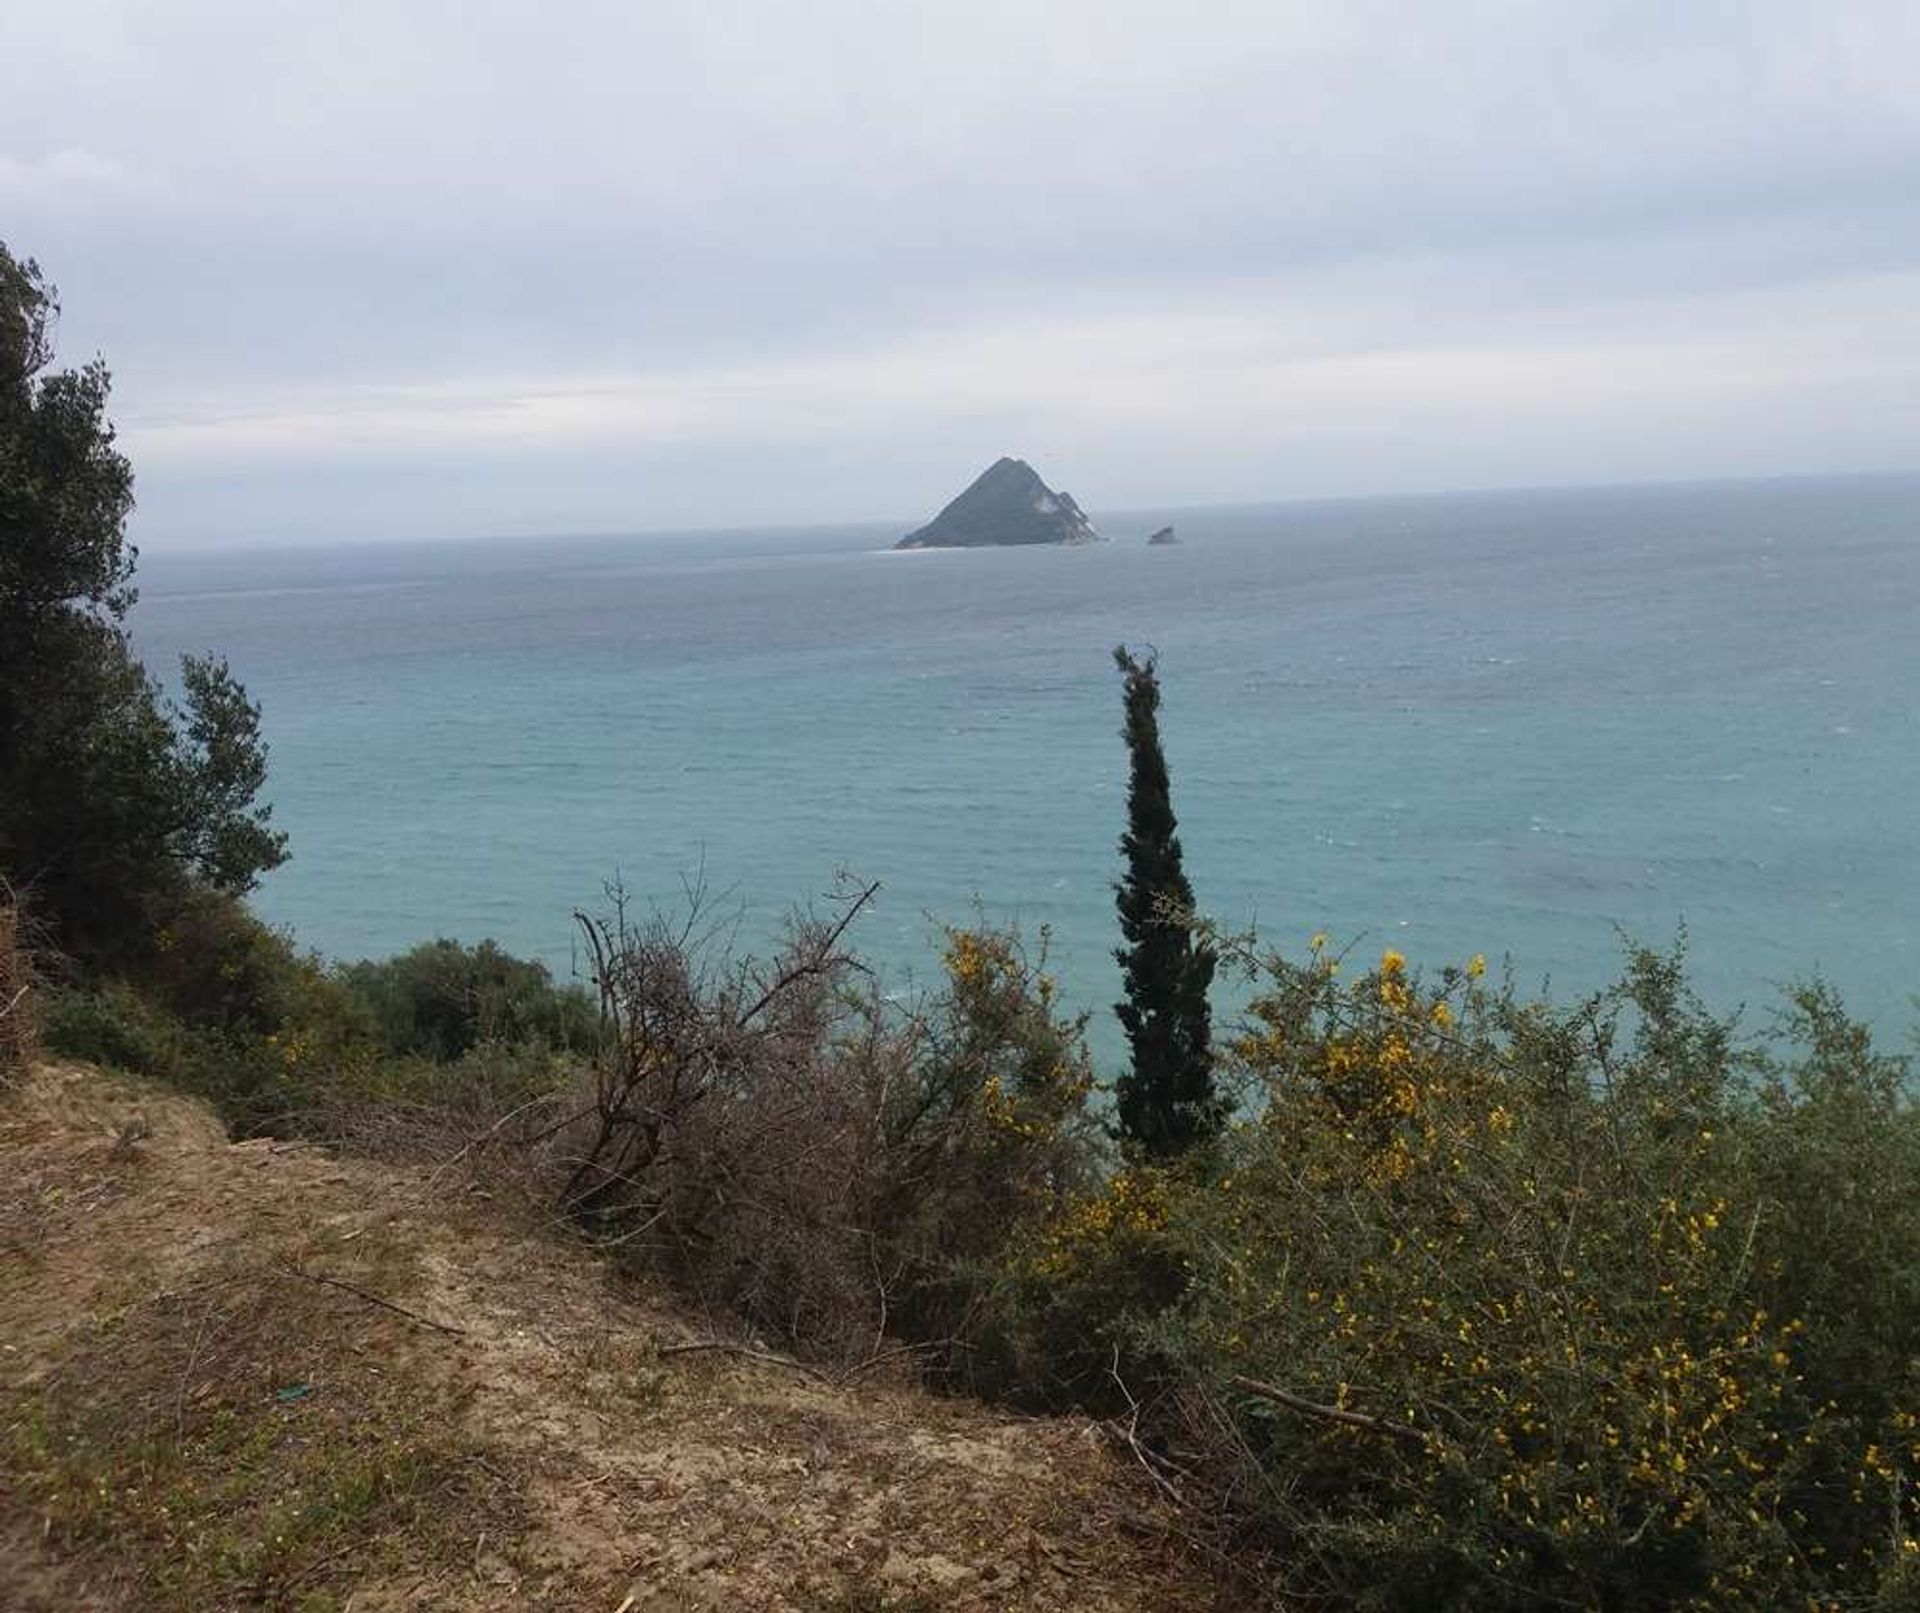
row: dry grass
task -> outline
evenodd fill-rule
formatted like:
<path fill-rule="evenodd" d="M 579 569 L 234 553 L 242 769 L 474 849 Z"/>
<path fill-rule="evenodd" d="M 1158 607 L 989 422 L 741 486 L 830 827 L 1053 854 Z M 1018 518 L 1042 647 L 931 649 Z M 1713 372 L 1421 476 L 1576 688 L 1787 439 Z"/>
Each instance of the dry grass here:
<path fill-rule="evenodd" d="M 231 1252 L 185 1290 L 168 1290 L 86 1318 L 46 1378 L 8 1395 L 0 1446 L 22 1504 L 39 1516 L 45 1543 L 88 1564 L 97 1590 L 154 1608 L 254 1606 L 330 1608 L 369 1570 L 451 1561 L 510 1514 L 510 1499 L 476 1441 L 386 1364 L 393 1344 L 354 1295 L 296 1276 L 277 1251 Z M 405 1255 L 388 1241 L 370 1238 L 350 1249 L 302 1251 L 374 1291 L 405 1292 Z"/>
<path fill-rule="evenodd" d="M 29 1066 L 36 1048 L 32 1011 L 31 970 L 24 944 L 18 910 L 0 884 L 0 1087 L 19 1075 Z"/>
<path fill-rule="evenodd" d="M 338 1211 L 365 1184 L 314 1151 L 230 1146 L 206 1110 L 130 1079 L 43 1066 L 0 1109 L 0 1421 L 0 1531 L 12 1549 L 0 1573 L 0 1606 L 27 1608 L 339 1608 L 350 1590 L 395 1573 L 464 1579 L 480 1538 L 512 1539 L 519 1505 L 505 1470 L 463 1420 L 444 1335 L 374 1300 L 409 1296 L 420 1281 L 419 1257 L 395 1222 L 344 1220 Z"/>
<path fill-rule="evenodd" d="M 0 1383 L 0 1605 L 26 1613 L 117 1608 L 500 1608 L 763 1609 L 799 1613 L 1200 1608 L 1212 1596 L 1151 1524 L 1152 1505 L 1083 1422 L 1002 1417 L 963 1401 L 934 1399 L 879 1371 L 843 1387 L 762 1359 L 672 1348 L 709 1332 L 465 1172 L 364 1162 L 264 1141 L 231 1146 L 202 1106 L 87 1069 L 40 1067 L 0 1105 Z"/>

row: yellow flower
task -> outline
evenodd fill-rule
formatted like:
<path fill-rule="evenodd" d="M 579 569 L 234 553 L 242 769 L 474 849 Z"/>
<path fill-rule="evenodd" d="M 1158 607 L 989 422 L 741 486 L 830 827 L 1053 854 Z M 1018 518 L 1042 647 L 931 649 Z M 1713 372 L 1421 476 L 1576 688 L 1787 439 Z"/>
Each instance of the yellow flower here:
<path fill-rule="evenodd" d="M 1472 979 L 1478 979 L 1484 976 L 1487 966 L 1485 957 L 1481 954 L 1475 954 L 1470 960 L 1466 969 L 1467 975 Z"/>
<path fill-rule="evenodd" d="M 1381 964 L 1381 972 L 1386 975 L 1394 975 L 1404 971 L 1406 964 L 1405 956 L 1396 950 L 1389 948 L 1383 954 Z"/>

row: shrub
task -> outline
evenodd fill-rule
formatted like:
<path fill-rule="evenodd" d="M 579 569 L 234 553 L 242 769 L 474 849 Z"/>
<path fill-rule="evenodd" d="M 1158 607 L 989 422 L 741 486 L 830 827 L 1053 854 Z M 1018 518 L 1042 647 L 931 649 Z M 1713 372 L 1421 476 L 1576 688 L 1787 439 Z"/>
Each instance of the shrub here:
<path fill-rule="evenodd" d="M 330 1066 L 349 1051 L 368 1051 L 376 1042 L 376 1027 L 369 1009 L 314 955 L 300 952 L 292 937 L 263 923 L 238 899 L 203 890 L 193 892 L 157 931 L 127 977 L 165 1012 L 197 1031 L 219 1032 L 235 1040 L 297 1045 L 302 1055 L 291 1059 L 289 1074 Z"/>
<path fill-rule="evenodd" d="M 1014 1226 L 969 1334 L 971 1381 L 974 1387 L 1041 1409 L 1071 1406 L 1107 1415 L 1128 1409 L 1128 1377 L 1159 1376 L 1160 1366 L 1149 1367 L 1140 1329 L 1179 1298 L 1186 1281 L 1186 1259 L 1168 1215 L 1190 1174 L 1180 1166 L 1134 1165 L 1061 1198 L 1053 1215 Z M 1117 1371 L 1124 1356 L 1129 1373 Z"/>
<path fill-rule="evenodd" d="M 1104 1321 L 1128 1346 L 1125 1371 L 1157 1385 L 1157 1438 L 1271 1556 L 1276 1597 L 1382 1608 L 1883 1606 L 1911 1593 L 1920 1538 L 1913 1479 L 1920 1470 L 1920 1121 L 1899 1061 L 1880 1057 L 1821 987 L 1796 994 L 1781 1043 L 1746 1048 L 1686 994 L 1680 957 L 1634 952 L 1622 986 L 1560 1014 L 1486 989 L 1478 962 L 1423 985 L 1394 952 L 1350 985 L 1320 949 L 1300 964 L 1267 958 L 1249 1027 L 1231 1053 L 1264 1098 L 1223 1140 L 1216 1171 L 1163 1177 L 1140 1214 L 1070 1212 L 1048 1233 L 1067 1272 L 1086 1272 L 1145 1237 L 1182 1272 L 1178 1296 Z"/>
<path fill-rule="evenodd" d="M 49 1043 L 62 1053 L 146 1075 L 209 1100 L 237 1134 L 292 1133 L 345 1141 L 385 1154 L 450 1153 L 519 1109 L 532 1115 L 544 1099 L 580 1081 L 582 1058 L 572 1050 L 598 1041 L 597 1010 L 581 992 L 554 988 L 541 965 L 516 960 L 489 942 L 471 950 L 443 941 L 392 960 L 333 970 L 254 917 L 239 900 L 199 889 L 149 939 L 126 976 L 89 989 L 70 988 L 51 994 L 46 1010 Z"/>
<path fill-rule="evenodd" d="M 179 1044 L 184 1029 L 127 986 L 111 984 L 95 990 L 69 988 L 49 990 L 43 1004 L 43 1033 L 46 1046 L 57 1054 L 136 1074 L 170 1080 L 178 1068 Z"/>
<path fill-rule="evenodd" d="M 50 994 L 45 1011 L 47 1042 L 59 1052 L 149 1076 L 208 1100 L 237 1134 L 282 1133 L 308 1126 L 324 1107 L 331 1089 L 363 1075 L 378 1053 L 367 1011 L 316 959 L 298 953 L 289 939 L 260 922 L 237 899 L 202 890 L 189 893 L 168 923 L 151 936 L 127 976 L 89 988 L 70 987 Z"/>
<path fill-rule="evenodd" d="M 289 937 L 263 924 L 238 899 L 197 892 L 157 934 L 139 984 L 181 1028 L 168 1081 L 211 1100 L 232 1128 L 242 1134 L 302 1130 L 333 1088 L 361 1073 L 379 1057 L 373 1022 L 364 1005 L 316 957 L 300 953 Z"/>
<path fill-rule="evenodd" d="M 519 1153 L 526 1143 L 546 1130 L 587 1079 L 585 1060 L 537 1042 L 518 1044 L 485 1042 L 453 1062 L 379 1056 L 351 1063 L 313 1094 L 298 1119 L 302 1130 L 363 1153 L 388 1159 L 445 1161 L 463 1155 L 490 1173 L 532 1174 L 527 1191 L 542 1192 L 536 1173 L 525 1173 Z"/>
<path fill-rule="evenodd" d="M 577 1054 L 594 1051 L 601 1031 L 597 1003 L 581 988 L 556 986 L 544 964 L 514 957 L 489 939 L 471 947 L 441 938 L 383 962 L 361 961 L 340 971 L 344 984 L 366 1004 L 386 1048 L 394 1054 L 443 1061 L 459 1059 L 483 1043 L 519 1044 L 538 1043 Z"/>
<path fill-rule="evenodd" d="M 1085 1016 L 1065 1016 L 1045 965 L 1046 937 L 1031 958 L 1016 931 L 981 927 L 948 930 L 942 988 L 914 1014 L 895 1018 L 870 1005 L 871 1018 L 892 1037 L 900 1077 L 884 1086 L 875 1109 L 880 1146 L 871 1160 L 872 1194 L 863 1210 L 898 1274 L 892 1321 L 909 1338 L 941 1344 L 938 1358 L 946 1371 L 963 1374 L 977 1389 L 995 1387 L 1005 1374 L 993 1355 L 989 1298 L 1011 1240 L 1092 1184 L 1101 1155 L 1099 1133 L 1086 1105 L 1094 1077 L 1084 1041 Z"/>
<path fill-rule="evenodd" d="M 1038 1214 L 1086 1178 L 1094 1142 L 1082 1101 L 1091 1080 L 1079 1022 L 1061 1017 L 1045 970 L 1008 934 L 966 930 L 949 935 L 945 984 L 925 1003 L 894 1007 L 839 944 L 852 912 L 836 923 L 804 921 L 772 966 L 710 964 L 664 923 L 593 930 L 614 1038 L 577 1120 L 554 1144 L 564 1209 L 626 1255 L 666 1269 L 701 1296 L 809 1349 L 853 1361 L 875 1350 L 889 1328 L 950 1361 L 976 1301 L 980 1274 L 1023 1215 Z"/>

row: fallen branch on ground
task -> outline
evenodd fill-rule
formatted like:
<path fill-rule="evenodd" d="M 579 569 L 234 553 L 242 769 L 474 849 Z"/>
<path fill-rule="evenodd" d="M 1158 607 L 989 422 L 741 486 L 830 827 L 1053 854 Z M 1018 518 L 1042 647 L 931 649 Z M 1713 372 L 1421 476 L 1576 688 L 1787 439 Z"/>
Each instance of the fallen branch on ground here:
<path fill-rule="evenodd" d="M 725 1341 L 709 1340 L 660 1347 L 658 1353 L 662 1357 L 700 1353 L 724 1353 L 765 1364 L 781 1366 L 801 1373 L 831 1386 L 833 1381 L 826 1373 L 794 1358 L 759 1350 Z"/>
<path fill-rule="evenodd" d="M 286 1274 L 308 1282 L 341 1290 L 367 1303 L 392 1312 L 419 1324 L 451 1336 L 466 1336 L 463 1329 L 440 1322 L 341 1280 L 305 1270 L 291 1263 L 278 1263 L 277 1268 Z"/>

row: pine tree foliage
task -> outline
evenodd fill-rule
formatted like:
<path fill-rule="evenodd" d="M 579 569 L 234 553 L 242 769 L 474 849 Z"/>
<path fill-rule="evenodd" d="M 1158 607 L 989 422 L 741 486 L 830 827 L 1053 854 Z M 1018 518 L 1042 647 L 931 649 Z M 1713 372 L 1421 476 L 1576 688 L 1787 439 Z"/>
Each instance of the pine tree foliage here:
<path fill-rule="evenodd" d="M 267 758 L 257 708 L 218 657 L 186 658 L 181 670 L 182 705 L 171 701 L 134 655 L 126 633 L 136 555 L 125 528 L 133 506 L 133 474 L 106 416 L 110 375 L 98 359 L 76 370 L 52 370 L 58 299 L 33 261 L 17 259 L 0 243 L 0 877 L 22 894 L 57 946 L 81 961 L 98 961 L 151 933 L 193 885 L 239 894 L 284 858 L 284 842 L 259 800 Z"/>
<path fill-rule="evenodd" d="M 1195 939 L 1189 921 L 1194 895 L 1184 870 L 1158 722 L 1160 691 L 1155 658 L 1140 659 L 1120 645 L 1113 654 L 1124 679 L 1125 737 L 1130 759 L 1128 826 L 1119 843 L 1126 871 L 1116 888 L 1119 920 L 1125 943 L 1115 954 L 1124 971 L 1125 997 L 1115 1008 L 1131 1047 L 1131 1070 L 1116 1083 L 1119 1135 L 1148 1158 L 1168 1159 L 1218 1132 L 1225 1116 L 1214 1079 L 1208 994 L 1217 961 L 1211 947 Z"/>

